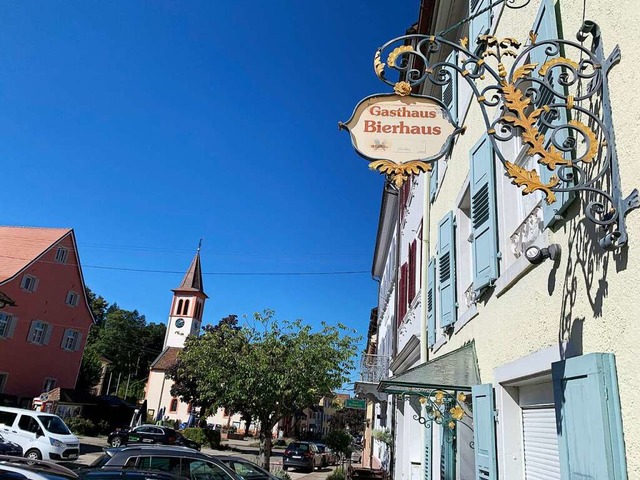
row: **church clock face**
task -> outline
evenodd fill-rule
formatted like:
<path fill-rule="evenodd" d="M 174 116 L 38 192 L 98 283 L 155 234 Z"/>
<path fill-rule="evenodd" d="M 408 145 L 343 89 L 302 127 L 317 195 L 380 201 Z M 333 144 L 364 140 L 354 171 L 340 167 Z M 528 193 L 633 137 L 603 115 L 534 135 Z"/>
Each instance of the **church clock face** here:
<path fill-rule="evenodd" d="M 177 328 L 181 328 L 183 327 L 185 323 L 184 319 L 180 318 L 179 318 L 175 321 L 175 325 Z"/>

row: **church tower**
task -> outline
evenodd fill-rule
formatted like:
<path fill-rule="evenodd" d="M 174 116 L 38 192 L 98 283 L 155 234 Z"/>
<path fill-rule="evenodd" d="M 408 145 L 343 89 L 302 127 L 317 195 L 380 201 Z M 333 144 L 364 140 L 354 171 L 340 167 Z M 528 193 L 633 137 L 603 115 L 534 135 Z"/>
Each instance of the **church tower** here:
<path fill-rule="evenodd" d="M 200 245 L 180 285 L 173 290 L 173 295 L 164 344 L 164 348 L 171 347 L 183 348 L 187 335 L 199 335 L 205 301 L 209 297 L 204 293 L 200 257 Z"/>

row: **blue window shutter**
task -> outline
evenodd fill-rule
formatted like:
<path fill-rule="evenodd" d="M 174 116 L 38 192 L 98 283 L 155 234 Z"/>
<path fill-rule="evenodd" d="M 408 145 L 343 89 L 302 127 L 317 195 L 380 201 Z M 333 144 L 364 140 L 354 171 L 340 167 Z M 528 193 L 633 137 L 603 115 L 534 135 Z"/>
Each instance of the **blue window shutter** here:
<path fill-rule="evenodd" d="M 434 202 L 437 195 L 439 185 L 438 180 L 439 171 L 438 173 L 439 165 L 439 161 L 436 161 L 431 164 L 432 165 L 432 169 L 430 173 L 430 200 L 432 204 Z"/>
<path fill-rule="evenodd" d="M 449 111 L 454 122 L 458 124 L 458 114 L 457 110 L 458 100 L 458 71 L 452 68 L 445 68 L 451 75 L 451 81 L 445 85 L 442 86 L 442 101 Z M 446 63 L 457 64 L 457 53 L 454 49 L 448 56 L 446 60 Z"/>
<path fill-rule="evenodd" d="M 489 137 L 485 134 L 470 152 L 470 182 L 471 204 L 471 219 L 473 239 L 472 245 L 473 267 L 473 283 L 474 291 L 479 292 L 486 287 L 492 285 L 498 276 L 498 245 L 495 170 L 494 153 Z"/>
<path fill-rule="evenodd" d="M 560 34 L 553 0 L 543 0 L 532 30 L 537 33 L 537 42 L 559 38 Z M 554 203 L 549 205 L 543 200 L 543 215 L 545 227 L 553 226 L 559 216 L 565 211 L 575 197 L 575 193 L 563 192 L 558 192 Z M 546 47 L 542 46 L 531 51 L 531 63 L 537 63 L 539 68 L 550 59 L 554 58 L 545 54 Z M 543 89 L 539 105 L 562 102 L 560 98 L 554 97 L 547 89 Z M 555 173 L 551 171 L 544 165 L 540 165 L 540 176 L 543 183 L 548 183 Z M 551 69 L 551 82 L 555 89 L 559 89 L 560 81 L 560 69 Z M 553 120 L 554 125 L 566 124 L 568 120 L 566 109 L 561 108 L 559 112 L 559 117 Z M 556 141 L 561 144 L 568 139 L 569 133 L 567 129 L 562 129 L 556 136 Z M 538 124 L 538 129 L 545 134 L 546 127 Z M 550 148 L 551 142 L 547 141 L 546 148 Z M 564 156 L 569 159 L 569 151 Z M 564 183 L 564 187 L 571 184 Z M 550 116 L 545 117 L 550 120 Z"/>
<path fill-rule="evenodd" d="M 431 257 L 428 264 L 427 293 L 427 309 L 428 331 L 428 344 L 430 348 L 435 344 L 436 339 L 435 302 L 435 296 L 436 262 L 434 257 Z"/>
<path fill-rule="evenodd" d="M 446 327 L 456 322 L 456 281 L 454 231 L 455 227 L 453 213 L 449 211 L 439 223 L 438 230 L 438 299 L 440 327 Z"/>
<path fill-rule="evenodd" d="M 498 480 L 497 469 L 496 438 L 494 414 L 494 394 L 492 384 L 472 386 L 473 414 L 474 438 L 475 470 L 475 480 Z"/>
<path fill-rule="evenodd" d="M 618 386 L 614 354 L 607 353 L 592 353 L 552 364 L 552 373 L 562 479 L 606 479 L 627 480 L 627 471 Z"/>
<path fill-rule="evenodd" d="M 441 464 L 440 466 L 441 480 L 456 480 L 456 455 L 455 444 L 456 440 L 455 433 L 446 426 L 442 425 L 441 428 L 442 435 L 441 444 Z"/>
<path fill-rule="evenodd" d="M 17 325 L 17 318 L 14 316 L 10 316 L 7 334 L 7 338 L 13 338 L 14 333 Z"/>
<path fill-rule="evenodd" d="M 424 480 L 432 480 L 432 456 L 433 455 L 432 448 L 432 428 L 426 428 L 426 424 L 424 429 L 423 427 L 424 437 L 424 462 L 423 466 L 424 470 Z M 424 416 L 424 410 L 423 413 Z"/>
<path fill-rule="evenodd" d="M 488 34 L 491 26 L 491 10 L 487 10 L 487 11 L 473 18 L 469 23 L 469 50 L 473 52 L 477 47 L 477 38 L 481 35 Z M 489 0 L 469 0 L 469 15 L 471 16 L 476 14 L 477 12 L 486 8 L 490 5 L 491 1 Z"/>

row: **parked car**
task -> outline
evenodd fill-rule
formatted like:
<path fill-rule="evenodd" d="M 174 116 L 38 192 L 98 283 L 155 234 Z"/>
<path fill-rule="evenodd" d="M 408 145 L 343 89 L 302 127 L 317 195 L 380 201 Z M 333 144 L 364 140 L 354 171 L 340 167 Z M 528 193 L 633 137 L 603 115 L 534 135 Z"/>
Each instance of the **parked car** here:
<path fill-rule="evenodd" d="M 72 434 L 60 417 L 48 413 L 16 408 L 0 406 L 0 433 L 6 441 L 18 444 L 24 452 L 24 456 L 32 460 L 72 461 L 79 457 L 79 439 Z"/>
<path fill-rule="evenodd" d="M 352 444 L 352 448 L 351 461 L 353 463 L 360 463 L 362 459 L 363 451 L 363 449 L 361 445 L 356 444 Z"/>
<path fill-rule="evenodd" d="M 320 454 L 322 458 L 322 466 L 325 467 L 331 465 L 336 465 L 338 461 L 337 455 L 328 447 L 325 444 L 316 442 L 316 445 Z"/>
<path fill-rule="evenodd" d="M 186 480 L 185 476 L 156 471 L 146 471 L 119 469 L 115 469 L 111 470 L 97 470 L 81 472 L 78 476 L 78 480 Z"/>
<path fill-rule="evenodd" d="M 117 447 L 135 444 L 153 444 L 176 445 L 184 446 L 198 450 L 202 447 L 200 444 L 185 437 L 174 429 L 168 427 L 151 425 L 143 425 L 130 429 L 117 430 L 109 434 L 107 441 L 113 447 Z"/>
<path fill-rule="evenodd" d="M 322 456 L 319 452 L 317 446 L 312 442 L 292 442 L 287 447 L 283 455 L 283 470 L 287 470 L 289 467 L 302 468 L 312 472 L 314 468 L 322 469 Z"/>
<path fill-rule="evenodd" d="M 74 472 L 62 466 L 51 462 L 11 456 L 0 456 L 0 479 L 5 480 L 75 480 L 79 477 Z"/>
<path fill-rule="evenodd" d="M 226 465 L 215 458 L 186 447 L 178 446 L 152 445 L 139 445 L 105 449 L 104 453 L 93 462 L 83 473 L 89 470 L 104 470 L 123 469 L 166 472 L 176 475 L 198 480 L 243 480 L 237 474 Z"/>
<path fill-rule="evenodd" d="M 241 457 L 235 456 L 224 456 L 216 455 L 215 458 L 230 467 L 234 472 L 245 480 L 279 480 L 278 478 L 254 463 L 251 462 Z"/>
<path fill-rule="evenodd" d="M 23 456 L 23 450 L 21 446 L 13 442 L 10 442 L 4 439 L 4 438 L 0 433 L 0 455 L 16 456 L 21 457 Z"/>

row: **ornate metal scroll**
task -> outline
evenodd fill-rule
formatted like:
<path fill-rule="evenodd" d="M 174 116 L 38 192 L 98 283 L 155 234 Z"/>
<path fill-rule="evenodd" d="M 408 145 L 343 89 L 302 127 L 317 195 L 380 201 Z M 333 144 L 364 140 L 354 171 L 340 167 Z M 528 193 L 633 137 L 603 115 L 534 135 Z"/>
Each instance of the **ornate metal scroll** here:
<path fill-rule="evenodd" d="M 620 61 L 620 49 L 616 46 L 608 57 L 604 55 L 599 28 L 593 22 L 585 22 L 577 36 L 582 43 L 591 34 L 593 46 L 586 48 L 581 43 L 560 39 L 538 40 L 532 32 L 525 45 L 516 39 L 486 35 L 479 37 L 478 44 L 471 49 L 466 38 L 456 43 L 439 36 L 413 34 L 395 38 L 379 48 L 374 57 L 374 69 L 379 79 L 393 88 L 397 95 L 412 95 L 416 92 L 443 90 L 455 80 L 462 78 L 467 82 L 480 106 L 489 138 L 496 154 L 513 184 L 522 188 L 522 195 L 540 191 L 550 206 L 561 195 L 575 193 L 586 195 L 585 216 L 600 227 L 603 233 L 600 243 L 603 248 L 614 251 L 628 242 L 625 219 L 628 212 L 640 206 L 639 190 L 635 189 L 627 197 L 623 197 L 615 143 L 607 76 L 612 67 Z M 527 156 L 536 160 L 540 167 L 529 169 L 505 156 L 506 143 L 520 140 Z M 452 52 L 456 60 L 452 62 L 441 61 Z"/>

